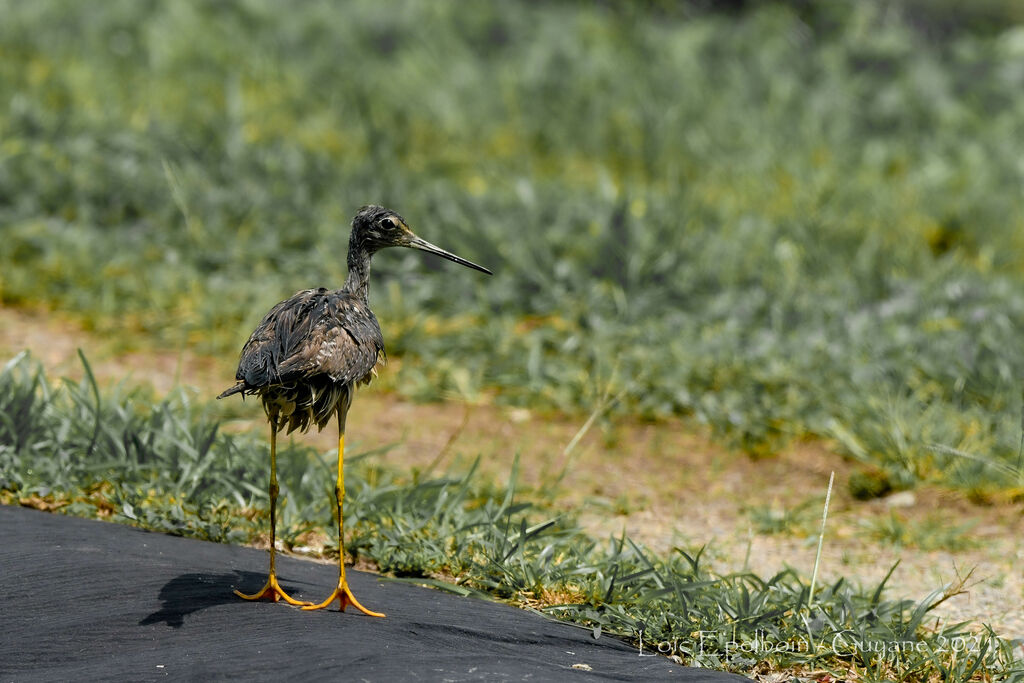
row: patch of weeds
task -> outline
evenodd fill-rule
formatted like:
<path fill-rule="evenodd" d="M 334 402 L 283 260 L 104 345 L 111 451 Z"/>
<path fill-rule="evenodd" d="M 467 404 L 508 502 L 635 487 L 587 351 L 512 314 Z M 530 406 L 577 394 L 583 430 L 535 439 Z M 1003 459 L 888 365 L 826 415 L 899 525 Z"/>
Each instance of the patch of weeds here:
<path fill-rule="evenodd" d="M 952 523 L 946 515 L 932 514 L 920 519 L 911 518 L 894 510 L 887 514 L 862 522 L 864 533 L 873 540 L 900 547 L 912 547 L 927 551 L 938 550 L 961 551 L 981 546 L 981 541 L 970 534 L 971 530 L 977 525 L 977 520 L 969 520 L 956 524 Z"/>
<path fill-rule="evenodd" d="M 848 483 L 848 490 L 855 499 L 864 501 L 883 497 L 893 491 L 893 484 L 888 475 L 877 468 L 863 468 L 851 474 Z"/>
<path fill-rule="evenodd" d="M 751 522 L 754 531 L 759 534 L 791 534 L 801 536 L 807 536 L 815 532 L 815 523 L 820 516 L 819 510 L 823 499 L 811 498 L 787 507 L 777 500 L 770 504 L 758 504 L 748 505 L 743 508 Z"/>

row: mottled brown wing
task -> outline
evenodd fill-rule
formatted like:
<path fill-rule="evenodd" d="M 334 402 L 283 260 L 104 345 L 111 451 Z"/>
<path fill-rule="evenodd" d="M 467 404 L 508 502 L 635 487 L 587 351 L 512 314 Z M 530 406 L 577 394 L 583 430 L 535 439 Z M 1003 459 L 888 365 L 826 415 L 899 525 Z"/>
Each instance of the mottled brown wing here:
<path fill-rule="evenodd" d="M 236 377 L 244 386 L 244 391 L 277 384 L 289 384 L 326 374 L 335 382 L 348 383 L 361 379 L 372 370 L 384 346 L 378 323 L 365 304 L 342 292 L 333 292 L 322 288 L 314 290 L 304 290 L 275 306 L 263 319 L 243 348 Z"/>
<path fill-rule="evenodd" d="M 287 359 L 281 366 L 282 376 L 307 378 L 324 374 L 336 383 L 349 384 L 358 381 L 370 373 L 377 362 L 383 345 L 378 343 L 379 333 L 357 320 L 340 320 L 333 317 L 326 317 L 314 327 L 307 341 L 295 355 Z"/>
<path fill-rule="evenodd" d="M 309 325 L 312 321 L 310 315 L 319 298 L 319 290 L 301 290 L 300 292 L 274 306 L 263 318 L 244 345 L 240 357 L 236 377 L 246 390 L 262 387 L 281 382 L 280 365 L 293 353 L 296 344 L 309 330 Z"/>

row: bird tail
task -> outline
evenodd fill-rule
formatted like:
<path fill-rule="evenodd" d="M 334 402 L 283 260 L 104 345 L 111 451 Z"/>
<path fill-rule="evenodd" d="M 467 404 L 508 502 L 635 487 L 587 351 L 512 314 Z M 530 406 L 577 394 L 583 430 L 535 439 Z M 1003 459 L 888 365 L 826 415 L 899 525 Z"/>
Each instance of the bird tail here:
<path fill-rule="evenodd" d="M 238 393 L 244 392 L 246 388 L 246 385 L 244 381 L 240 381 L 217 396 L 217 399 L 222 399 L 235 394 Z"/>

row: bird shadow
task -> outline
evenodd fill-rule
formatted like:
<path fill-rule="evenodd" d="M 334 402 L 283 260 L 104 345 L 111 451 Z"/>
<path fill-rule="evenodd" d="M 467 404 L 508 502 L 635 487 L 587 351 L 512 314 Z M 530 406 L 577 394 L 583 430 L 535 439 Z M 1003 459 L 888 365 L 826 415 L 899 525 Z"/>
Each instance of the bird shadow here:
<path fill-rule="evenodd" d="M 244 585 L 261 586 L 266 580 L 266 575 L 261 573 L 236 570 L 232 573 L 219 574 L 201 573 L 186 573 L 170 579 L 160 590 L 159 597 L 163 604 L 160 609 L 142 619 L 138 625 L 149 625 L 163 622 L 174 628 L 181 628 L 186 616 L 203 609 L 229 603 L 233 603 L 242 600 L 232 592 L 237 587 Z M 294 589 L 288 586 L 289 592 Z"/>

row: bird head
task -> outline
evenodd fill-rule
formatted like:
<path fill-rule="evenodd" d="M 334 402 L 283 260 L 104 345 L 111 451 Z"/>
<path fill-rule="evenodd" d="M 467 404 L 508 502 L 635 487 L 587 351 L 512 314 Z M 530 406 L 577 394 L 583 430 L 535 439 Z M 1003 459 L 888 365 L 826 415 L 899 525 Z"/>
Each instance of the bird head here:
<path fill-rule="evenodd" d="M 404 247 L 416 249 L 431 253 L 462 265 L 492 275 L 490 270 L 440 248 L 415 235 L 404 220 L 398 213 L 380 206 L 371 205 L 362 207 L 353 219 L 350 246 L 362 249 L 371 254 L 381 249 L 389 247 Z"/>

